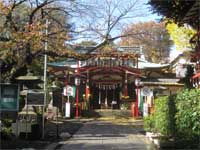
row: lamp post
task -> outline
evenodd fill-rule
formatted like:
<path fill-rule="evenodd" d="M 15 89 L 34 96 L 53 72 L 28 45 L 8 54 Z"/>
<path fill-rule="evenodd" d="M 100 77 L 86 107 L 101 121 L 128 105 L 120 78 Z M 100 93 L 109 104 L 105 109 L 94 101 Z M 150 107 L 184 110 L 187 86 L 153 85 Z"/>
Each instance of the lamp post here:
<path fill-rule="evenodd" d="M 135 111 L 135 117 L 138 118 L 139 114 L 138 104 L 139 94 L 138 92 L 139 88 L 138 90 L 140 83 L 140 79 L 138 78 L 135 79 L 136 93 L 136 98 Z"/>
<path fill-rule="evenodd" d="M 79 115 L 78 111 L 78 107 L 79 99 L 78 101 L 79 97 L 79 89 L 80 81 L 80 77 L 78 74 L 76 77 L 75 75 L 75 79 L 76 91 L 76 117 L 77 119 Z"/>

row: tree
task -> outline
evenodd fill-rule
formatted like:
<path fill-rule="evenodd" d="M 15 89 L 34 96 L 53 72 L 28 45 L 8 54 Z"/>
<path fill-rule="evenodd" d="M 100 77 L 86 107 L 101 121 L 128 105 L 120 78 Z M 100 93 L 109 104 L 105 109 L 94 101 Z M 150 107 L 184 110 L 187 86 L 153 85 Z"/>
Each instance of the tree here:
<path fill-rule="evenodd" d="M 91 1 L 87 0 L 83 1 L 65 0 L 12 0 L 8 1 L 0 1 L 0 51 L 0 59 L 4 60 L 2 69 L 3 73 L 3 78 L 10 78 L 14 77 L 16 73 L 21 73 L 21 69 L 29 67 L 41 57 L 45 52 L 49 57 L 51 56 L 71 57 L 79 59 L 86 59 L 89 55 L 76 53 L 73 49 L 69 49 L 70 46 L 66 46 L 67 41 L 74 40 L 82 37 L 87 39 L 92 38 L 100 43 L 97 45 L 88 52 L 89 53 L 108 44 L 113 42 L 113 41 L 122 37 L 129 36 L 129 34 L 124 35 L 119 32 L 125 24 L 127 24 L 135 18 L 148 15 L 142 12 L 144 4 L 139 0 L 128 0 L 124 1 L 118 0 L 97 0 Z M 48 19 L 50 23 L 48 26 L 48 36 L 45 35 L 45 21 Z M 48 51 L 44 51 L 44 42 L 48 39 Z M 70 19 L 70 24 L 74 25 L 73 27 L 68 24 Z M 134 34 L 141 34 L 139 31 Z"/>
<path fill-rule="evenodd" d="M 176 23 L 180 25 L 181 24 L 183 24 L 183 21 L 182 21 L 184 17 L 188 11 L 198 0 L 149 0 L 149 4 L 152 6 L 152 9 L 154 12 L 164 16 L 165 17 L 172 20 Z M 195 22 L 192 21 L 188 22 L 191 26 L 196 27 L 200 26 L 199 25 L 198 17 L 195 21 Z"/>
<path fill-rule="evenodd" d="M 79 24 L 80 26 L 77 25 L 77 29 L 78 29 L 77 33 L 81 33 L 79 37 L 80 38 L 82 38 L 91 39 L 96 41 L 100 44 L 98 44 L 92 49 L 87 53 L 89 53 L 95 50 L 103 47 L 108 45 L 114 41 L 123 37 L 125 37 L 135 34 L 133 35 L 143 34 L 139 31 L 135 33 L 128 34 L 130 33 L 123 34 L 121 31 L 124 27 L 126 25 L 141 17 L 148 16 L 147 12 L 142 10 L 146 10 L 146 6 L 143 1 L 139 0 L 131 0 L 133 1 L 127 0 L 122 1 L 120 0 L 95 0 L 91 1 L 89 0 L 85 0 L 82 5 L 87 6 L 86 9 L 81 10 L 81 14 L 79 16 Z"/>
<path fill-rule="evenodd" d="M 194 35 L 196 33 L 195 30 L 194 30 L 190 28 L 185 26 L 179 27 L 177 24 L 173 23 L 168 23 L 166 26 L 166 28 L 168 32 L 169 33 L 171 38 L 174 43 L 175 47 L 176 45 L 176 50 L 182 51 L 191 50 L 191 45 L 189 41 L 190 41 L 190 40 Z"/>
<path fill-rule="evenodd" d="M 72 57 L 77 57 L 73 51 L 67 49 L 65 45 L 65 41 L 70 39 L 69 33 L 70 31 L 70 27 L 68 23 L 68 18 L 70 10 L 70 6 L 71 0 L 64 0 L 62 6 L 59 2 L 62 0 L 53 1 L 55 0 L 45 0 L 41 1 L 35 0 L 12 0 L 10 1 L 0 1 L 0 51 L 0 58 L 3 62 L 2 70 L 3 76 L 2 75 L 3 80 L 7 79 L 8 80 L 13 78 L 17 74 L 22 73 L 21 69 L 26 69 L 33 63 L 38 61 L 44 53 L 44 43 L 47 39 L 48 43 L 48 51 L 45 52 L 50 55 L 55 56 L 62 55 Z M 48 36 L 44 32 L 46 28 L 45 22 L 48 18 L 49 22 L 48 27 Z"/>
<path fill-rule="evenodd" d="M 140 22 L 136 24 L 132 24 L 126 27 L 126 28 L 123 32 L 123 34 L 133 34 L 133 36 L 126 37 L 122 38 L 122 39 L 120 42 L 121 45 L 139 45 L 143 46 L 143 52 L 145 56 L 145 57 L 148 61 L 160 63 L 158 62 L 165 62 L 168 60 L 170 51 L 170 46 L 171 48 L 172 42 L 170 41 L 170 37 L 165 27 L 165 22 L 157 23 L 153 21 L 149 21 L 151 22 Z M 134 34 L 138 32 L 142 32 L 144 34 Z"/>

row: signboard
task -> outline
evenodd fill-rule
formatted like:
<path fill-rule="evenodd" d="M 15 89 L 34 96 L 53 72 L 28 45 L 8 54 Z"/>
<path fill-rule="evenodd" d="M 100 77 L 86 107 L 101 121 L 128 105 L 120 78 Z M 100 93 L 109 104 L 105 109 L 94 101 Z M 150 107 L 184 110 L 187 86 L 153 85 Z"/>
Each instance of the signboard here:
<path fill-rule="evenodd" d="M 44 104 L 44 92 L 39 92 L 29 91 L 27 94 L 27 105 L 39 106 L 43 106 Z"/>
<path fill-rule="evenodd" d="M 65 117 L 68 117 L 69 119 L 70 115 L 70 103 L 65 103 Z"/>
<path fill-rule="evenodd" d="M 66 96 L 73 96 L 74 98 L 75 94 L 75 87 L 68 85 L 65 87 L 64 87 L 63 91 L 63 95 Z"/>
<path fill-rule="evenodd" d="M 54 91 L 53 92 L 53 106 L 55 106 L 61 109 L 62 107 L 62 90 L 56 90 Z"/>
<path fill-rule="evenodd" d="M 0 84 L 1 89 L 0 90 L 0 111 L 18 111 L 19 105 L 19 85 L 13 84 Z"/>

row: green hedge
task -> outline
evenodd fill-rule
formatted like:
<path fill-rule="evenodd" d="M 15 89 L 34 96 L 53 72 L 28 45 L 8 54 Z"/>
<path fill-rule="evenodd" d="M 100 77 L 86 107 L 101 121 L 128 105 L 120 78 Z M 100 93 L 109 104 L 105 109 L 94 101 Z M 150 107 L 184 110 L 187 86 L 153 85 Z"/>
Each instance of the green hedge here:
<path fill-rule="evenodd" d="M 175 121 L 174 119 L 175 111 L 174 96 L 163 96 L 165 97 L 161 97 L 155 100 L 155 127 L 156 131 L 160 132 L 161 134 L 166 136 L 170 136 L 174 135 L 175 131 Z"/>
<path fill-rule="evenodd" d="M 155 131 L 160 133 L 165 136 L 170 136 L 179 137 L 187 139 L 191 139 L 195 137 L 200 137 L 200 90 L 198 89 L 194 89 L 192 90 L 185 90 L 180 92 L 175 96 L 166 96 L 158 98 L 155 101 L 155 112 L 154 114 L 144 118 L 144 129 L 147 131 Z"/>
<path fill-rule="evenodd" d="M 200 136 L 200 90 L 198 89 L 195 89 L 191 90 L 185 90 L 177 94 L 176 101 L 176 106 L 177 112 L 175 117 L 176 119 L 176 123 L 178 131 L 178 132 L 180 135 L 184 135 L 184 137 L 188 137 L 188 138 L 196 136 Z"/>

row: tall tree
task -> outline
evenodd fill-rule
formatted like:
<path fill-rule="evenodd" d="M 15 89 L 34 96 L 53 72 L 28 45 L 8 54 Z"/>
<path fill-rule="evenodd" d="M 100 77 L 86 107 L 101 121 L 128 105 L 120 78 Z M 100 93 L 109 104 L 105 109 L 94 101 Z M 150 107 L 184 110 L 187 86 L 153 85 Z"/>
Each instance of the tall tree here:
<path fill-rule="evenodd" d="M 9 1 L 0 1 L 0 51 L 0 59 L 4 61 L 1 69 L 3 73 L 3 79 L 10 79 L 15 76 L 16 73 L 21 73 L 21 69 L 29 67 L 34 61 L 39 59 L 44 53 L 44 43 L 47 39 L 48 43 L 48 51 L 45 53 L 56 55 L 64 55 L 69 56 L 75 55 L 73 51 L 66 50 L 65 41 L 70 39 L 69 33 L 70 27 L 68 24 L 68 19 L 70 11 L 70 6 L 71 0 L 66 0 L 62 1 L 62 5 L 60 4 L 61 0 L 53 1 L 55 0 L 45 0 L 41 1 L 35 0 L 11 0 Z M 49 20 L 48 29 L 48 35 L 45 34 L 46 27 L 45 23 L 47 19 Z"/>
<path fill-rule="evenodd" d="M 77 33 L 81 33 L 79 37 L 80 38 L 84 38 L 94 40 L 98 42 L 99 44 L 95 47 L 89 51 L 89 53 L 93 51 L 98 48 L 100 48 L 113 42 L 114 41 L 123 37 L 126 37 L 133 34 L 134 33 L 129 34 L 129 33 L 124 34 L 124 33 L 120 31 L 128 24 L 141 17 L 147 16 L 149 15 L 147 11 L 145 11 L 147 6 L 145 5 L 144 1 L 138 0 L 123 0 L 125 1 L 117 0 L 86 0 L 81 3 L 83 6 L 87 6 L 87 9 L 85 9 L 81 10 L 81 14 L 80 14 L 78 19 L 79 27 L 77 23 L 77 29 L 78 29 Z M 134 34 L 142 34 L 139 30 L 138 32 Z"/>
<path fill-rule="evenodd" d="M 165 22 L 157 23 L 153 21 L 149 21 L 151 22 L 141 22 L 127 26 L 125 30 L 124 29 L 123 34 L 133 34 L 133 36 L 126 37 L 122 38 L 122 39 L 120 42 L 121 45 L 141 45 L 143 48 L 143 52 L 147 60 L 153 62 L 159 62 L 163 63 L 168 61 L 170 50 L 172 43 L 170 39 L 170 37 L 165 27 Z M 134 34 L 137 33 L 140 32 L 143 34 Z"/>

